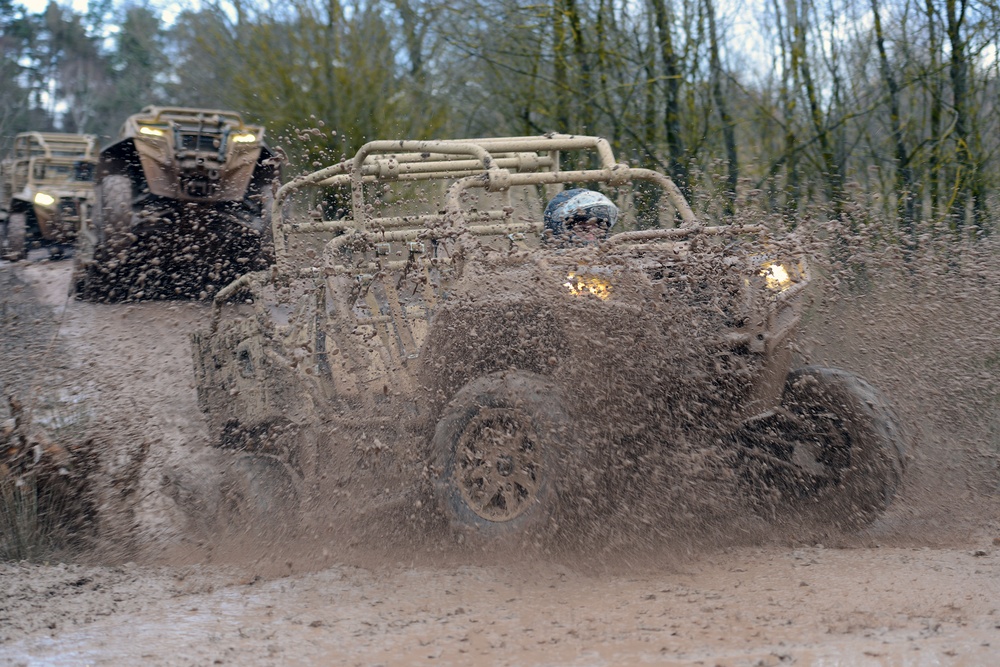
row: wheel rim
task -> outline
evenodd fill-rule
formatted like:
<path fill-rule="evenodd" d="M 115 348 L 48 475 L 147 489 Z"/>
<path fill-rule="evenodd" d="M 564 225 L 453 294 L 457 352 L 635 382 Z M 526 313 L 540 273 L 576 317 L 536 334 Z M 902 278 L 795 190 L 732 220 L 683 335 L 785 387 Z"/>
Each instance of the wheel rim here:
<path fill-rule="evenodd" d="M 539 450 L 537 434 L 530 420 L 521 412 L 508 409 L 482 409 L 466 426 L 458 440 L 454 477 L 462 497 L 470 509 L 481 518 L 495 522 L 511 521 L 526 512 L 537 499 L 542 479 L 542 454 Z"/>
<path fill-rule="evenodd" d="M 840 480 L 841 473 L 851 465 L 851 438 L 840 418 L 826 410 L 818 409 L 810 409 L 801 414 L 801 426 L 794 435 L 790 462 L 816 478 L 834 481 Z"/>

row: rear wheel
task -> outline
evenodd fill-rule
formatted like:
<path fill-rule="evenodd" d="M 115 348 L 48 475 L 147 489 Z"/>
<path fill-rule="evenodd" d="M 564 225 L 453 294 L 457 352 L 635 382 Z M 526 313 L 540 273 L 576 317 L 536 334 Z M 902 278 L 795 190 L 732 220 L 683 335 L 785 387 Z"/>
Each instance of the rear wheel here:
<path fill-rule="evenodd" d="M 505 372 L 474 380 L 457 393 L 438 422 L 433 442 L 437 475 L 435 489 L 440 507 L 453 526 L 489 540 L 537 530 L 546 524 L 554 511 L 556 503 L 555 485 L 560 457 L 568 448 L 569 422 L 564 411 L 560 393 L 544 378 L 527 373 Z"/>

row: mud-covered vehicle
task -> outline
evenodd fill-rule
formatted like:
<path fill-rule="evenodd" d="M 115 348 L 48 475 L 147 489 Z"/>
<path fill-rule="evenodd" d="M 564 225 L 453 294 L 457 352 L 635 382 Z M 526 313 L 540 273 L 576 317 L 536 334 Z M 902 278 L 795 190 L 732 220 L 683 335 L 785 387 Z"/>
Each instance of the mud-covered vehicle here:
<path fill-rule="evenodd" d="M 900 482 L 904 457 L 898 424 L 884 398 L 869 384 L 845 371 L 814 367 L 792 369 L 792 344 L 810 275 L 794 239 L 772 237 L 764 227 L 702 225 L 668 176 L 616 162 L 607 141 L 592 136 L 549 136 L 441 141 L 377 141 L 363 146 L 354 158 L 297 179 L 278 190 L 274 210 L 275 266 L 243 276 L 217 294 L 211 327 L 193 336 L 198 395 L 215 443 L 231 456 L 223 487 L 231 509 L 251 522 L 360 494 L 369 507 L 402 506 L 404 516 L 434 506 L 457 529 L 489 541 L 506 535 L 550 532 L 562 511 L 593 512 L 634 503 L 643 479 L 656 495 L 693 482 L 708 450 L 738 488 L 797 507 L 823 507 L 830 521 L 849 529 L 869 523 L 887 507 Z M 569 182 L 606 190 L 632 216 L 616 234 L 581 247 L 562 247 L 544 234 L 540 205 Z M 660 190 L 659 207 L 634 204 L 652 186 Z M 671 473 L 671 462 L 682 456 L 691 464 L 686 473 Z M 563 170 L 567 154 L 590 168 Z M 634 211 L 658 209 L 654 220 L 637 220 Z M 657 510 L 663 516 L 688 511 L 666 503 Z M 420 486 L 437 501 L 421 501 Z"/>
<path fill-rule="evenodd" d="M 203 298 L 243 273 L 263 268 L 272 260 L 270 214 L 274 183 L 280 174 L 277 161 L 263 140 L 263 127 L 246 124 L 235 112 L 199 109 L 147 107 L 127 119 L 116 142 L 100 151 L 93 219 L 82 232 L 75 282 L 78 294 L 87 299 Z"/>
<path fill-rule="evenodd" d="M 3 225 L 2 256 L 14 260 L 24 258 L 31 247 L 48 247 L 51 257 L 61 257 L 66 249 L 74 244 L 79 228 L 89 216 L 94 196 L 94 180 L 96 161 L 96 138 L 92 135 L 59 133 L 28 132 L 15 135 L 11 153 L 0 164 L 0 221 Z"/>

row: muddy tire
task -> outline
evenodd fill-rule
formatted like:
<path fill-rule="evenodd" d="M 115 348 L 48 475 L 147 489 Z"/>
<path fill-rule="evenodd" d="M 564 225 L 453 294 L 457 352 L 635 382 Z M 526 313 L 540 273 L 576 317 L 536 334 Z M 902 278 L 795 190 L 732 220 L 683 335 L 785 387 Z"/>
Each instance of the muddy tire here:
<path fill-rule="evenodd" d="M 528 373 L 510 371 L 491 375 L 472 381 L 457 393 L 438 421 L 433 440 L 435 478 L 434 485 L 439 506 L 453 527 L 480 540 L 490 541 L 536 532 L 544 527 L 554 512 L 557 498 L 556 487 L 559 464 L 569 447 L 569 421 L 564 411 L 561 393 L 546 378 Z"/>
<path fill-rule="evenodd" d="M 85 227 L 79 231 L 72 255 L 72 270 L 69 291 L 70 295 L 80 299 L 88 298 L 86 293 L 87 287 L 87 275 L 93 263 L 94 245 L 94 235 L 91 229 Z"/>
<path fill-rule="evenodd" d="M 223 472 L 221 485 L 222 499 L 221 519 L 229 532 L 261 534 L 287 531 L 297 524 L 299 512 L 299 494 L 295 473 L 276 457 L 257 454 L 246 454 L 236 457 Z"/>
<path fill-rule="evenodd" d="M 791 465 L 776 477 L 784 504 L 844 530 L 857 530 L 871 523 L 890 505 L 901 483 L 906 457 L 905 440 L 894 412 L 882 394 L 863 379 L 843 370 L 818 367 L 807 367 L 789 373 L 782 399 L 783 407 L 794 417 L 785 423 L 781 437 L 786 446 L 778 455 Z"/>
<path fill-rule="evenodd" d="M 108 175 L 95 188 L 95 200 L 93 223 L 98 248 L 119 247 L 127 242 L 132 220 L 132 183 L 128 177 L 120 175 Z"/>
<path fill-rule="evenodd" d="M 16 261 L 26 257 L 27 217 L 26 213 L 20 212 L 10 214 L 6 222 L 4 232 L 5 258 L 11 261 Z"/>
<path fill-rule="evenodd" d="M 273 264 L 274 260 L 274 244 L 272 222 L 272 209 L 274 198 L 270 186 L 266 186 L 261 196 L 261 213 L 259 225 L 260 239 L 260 252 L 267 264 Z"/>
<path fill-rule="evenodd" d="M 127 247 L 132 218 L 132 183 L 127 177 L 120 175 L 108 175 L 95 187 L 95 201 L 91 226 L 92 242 L 86 244 L 85 239 L 78 239 L 79 257 L 74 269 L 74 281 L 77 297 L 89 300 L 107 300 L 118 283 L 115 272 L 115 253 Z"/>

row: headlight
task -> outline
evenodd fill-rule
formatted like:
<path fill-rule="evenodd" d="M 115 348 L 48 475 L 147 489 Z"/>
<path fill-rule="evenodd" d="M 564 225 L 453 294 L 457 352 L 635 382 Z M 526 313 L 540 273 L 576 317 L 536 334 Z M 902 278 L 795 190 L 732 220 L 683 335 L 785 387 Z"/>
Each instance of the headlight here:
<path fill-rule="evenodd" d="M 766 287 L 774 291 L 783 291 L 792 285 L 792 280 L 787 270 L 782 264 L 774 263 L 764 264 L 760 274 L 765 278 Z"/>
<path fill-rule="evenodd" d="M 252 133 L 240 133 L 232 136 L 232 141 L 236 143 L 252 143 L 256 141 L 256 135 Z"/>
<path fill-rule="evenodd" d="M 611 285 L 610 281 L 604 278 L 596 276 L 581 276 L 571 271 L 567 276 L 567 280 L 564 284 L 574 296 L 589 294 L 593 295 L 602 300 L 606 300 L 610 297 L 611 289 Z"/>
<path fill-rule="evenodd" d="M 43 192 L 37 192 L 34 197 L 34 203 L 41 206 L 46 207 L 52 206 L 55 203 L 55 199 L 51 196 Z"/>
<path fill-rule="evenodd" d="M 164 136 L 164 130 L 155 127 L 145 126 L 141 126 L 139 130 L 140 134 L 151 136 L 160 137 Z"/>

